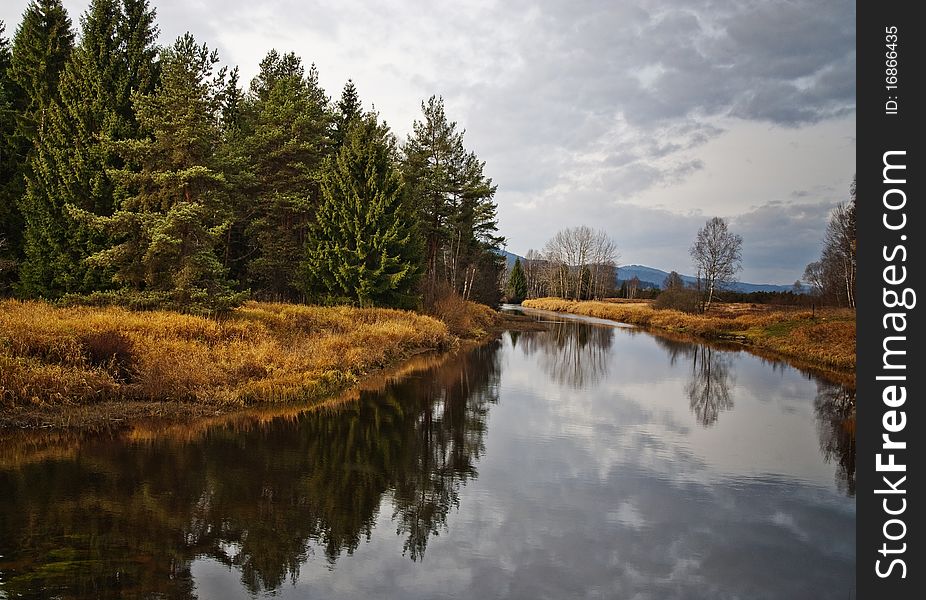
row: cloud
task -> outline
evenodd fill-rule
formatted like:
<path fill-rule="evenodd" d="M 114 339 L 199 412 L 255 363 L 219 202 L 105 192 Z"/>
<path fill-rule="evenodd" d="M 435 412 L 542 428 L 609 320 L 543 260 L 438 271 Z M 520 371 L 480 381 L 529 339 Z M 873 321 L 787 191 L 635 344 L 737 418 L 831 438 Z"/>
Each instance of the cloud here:
<path fill-rule="evenodd" d="M 618 239 L 626 228 L 621 221 L 607 217 L 620 202 L 671 212 L 681 222 L 692 212 L 733 217 L 769 202 L 789 199 L 792 192 L 826 185 L 835 190 L 815 200 L 835 202 L 851 178 L 855 157 L 855 5 L 847 0 L 737 0 L 637 1 L 482 0 L 463 3 L 416 1 L 393 2 L 270 0 L 266 2 L 187 0 L 156 0 L 163 44 L 187 30 L 219 51 L 223 61 L 240 66 L 245 83 L 256 73 L 258 62 L 271 49 L 292 50 L 319 68 L 320 82 L 335 97 L 349 76 L 355 81 L 365 106 L 375 106 L 403 140 L 420 113 L 419 102 L 435 93 L 445 96 L 448 115 L 466 129 L 466 144 L 487 162 L 486 171 L 497 183 L 501 227 L 516 252 L 541 245 L 564 222 L 607 226 Z M 660 225 L 634 234 L 633 254 L 658 257 L 665 243 Z M 9 5 L 0 10 L 11 32 L 21 10 Z M 75 23 L 87 0 L 65 1 Z M 674 262 L 682 262 L 688 243 L 678 239 Z M 782 263 L 791 281 L 804 266 Z M 747 266 L 763 252 L 749 247 Z"/>

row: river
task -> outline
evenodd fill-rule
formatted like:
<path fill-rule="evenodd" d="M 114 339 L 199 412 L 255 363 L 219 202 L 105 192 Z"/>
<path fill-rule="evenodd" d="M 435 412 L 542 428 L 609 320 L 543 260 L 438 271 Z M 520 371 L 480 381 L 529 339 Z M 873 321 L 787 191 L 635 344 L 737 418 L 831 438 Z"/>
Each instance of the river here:
<path fill-rule="evenodd" d="M 0 598 L 414 598 L 841 599 L 855 597 L 854 390 L 755 355 L 588 320 L 534 313 L 551 324 L 546 332 L 515 332 L 359 394 L 335 407 L 174 428 L 160 433 L 66 436 L 4 444 L 0 470 Z"/>

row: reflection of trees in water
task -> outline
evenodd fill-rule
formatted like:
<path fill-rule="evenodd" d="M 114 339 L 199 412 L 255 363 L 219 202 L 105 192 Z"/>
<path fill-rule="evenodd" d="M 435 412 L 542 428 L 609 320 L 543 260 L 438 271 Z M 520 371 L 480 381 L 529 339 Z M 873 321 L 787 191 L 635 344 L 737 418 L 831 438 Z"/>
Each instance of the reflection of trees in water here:
<path fill-rule="evenodd" d="M 289 577 L 294 579 L 316 545 L 332 564 L 343 552 L 352 553 L 372 531 L 384 494 L 392 495 L 395 525 L 410 558 L 422 558 L 429 538 L 446 526 L 449 510 L 459 504 L 459 490 L 476 472 L 475 464 L 483 452 L 488 406 L 497 401 L 498 345 L 488 345 L 465 354 L 430 372 L 417 374 L 377 392 L 361 392 L 360 400 L 335 411 L 317 411 L 247 430 L 217 429 L 190 445 L 164 440 L 144 445 L 112 445 L 104 443 L 84 447 L 75 462 L 50 461 L 0 473 L 0 588 L 10 597 L 156 595 L 179 598 L 195 597 L 189 568 L 195 558 L 205 556 L 240 570 L 244 586 L 253 593 L 279 588 Z"/>
<path fill-rule="evenodd" d="M 729 353 L 704 345 L 655 336 L 657 343 L 666 350 L 672 367 L 682 360 L 691 362 L 691 369 L 685 391 L 690 403 L 690 408 L 695 414 L 700 424 L 705 427 L 713 425 L 717 420 L 721 412 L 732 409 L 734 405 L 732 392 L 735 382 L 732 372 Z"/>
<path fill-rule="evenodd" d="M 840 490 L 851 496 L 855 496 L 856 452 L 855 426 L 856 422 L 856 391 L 846 386 L 818 381 L 818 390 L 815 402 L 815 408 L 821 452 L 827 462 L 833 461 L 837 464 L 836 481 Z"/>
<path fill-rule="evenodd" d="M 611 327 L 594 326 L 576 322 L 550 323 L 548 331 L 523 335 L 518 338 L 518 342 L 526 356 L 530 356 L 539 352 L 541 365 L 558 385 L 567 385 L 579 389 L 599 382 L 608 369 L 610 349 L 613 341 L 614 331 Z"/>
<path fill-rule="evenodd" d="M 697 345 L 691 342 L 681 341 L 670 338 L 657 335 L 653 335 L 652 338 L 657 344 L 665 350 L 669 358 L 671 366 L 675 366 L 681 358 L 686 361 L 692 357 L 697 349 Z"/>
<path fill-rule="evenodd" d="M 727 353 L 713 349 L 708 346 L 699 345 L 695 347 L 692 353 L 692 366 L 690 378 L 685 388 L 690 402 L 690 406 L 702 426 L 711 426 L 716 422 L 721 412 L 732 408 L 734 403 L 731 391 L 733 384 L 729 357 Z"/>
<path fill-rule="evenodd" d="M 476 476 L 475 462 L 483 453 L 489 405 L 498 402 L 497 380 L 498 376 L 497 345 L 490 348 L 480 348 L 474 352 L 484 355 L 485 365 L 463 363 L 458 369 L 444 369 L 447 379 L 418 380 L 419 386 L 414 395 L 422 407 L 415 414 L 412 436 L 397 447 L 402 451 L 401 469 L 396 472 L 393 483 L 393 517 L 399 534 L 406 536 L 404 550 L 414 561 L 422 557 L 429 537 L 445 527 L 449 509 L 459 505 L 459 489 L 469 479 Z"/>

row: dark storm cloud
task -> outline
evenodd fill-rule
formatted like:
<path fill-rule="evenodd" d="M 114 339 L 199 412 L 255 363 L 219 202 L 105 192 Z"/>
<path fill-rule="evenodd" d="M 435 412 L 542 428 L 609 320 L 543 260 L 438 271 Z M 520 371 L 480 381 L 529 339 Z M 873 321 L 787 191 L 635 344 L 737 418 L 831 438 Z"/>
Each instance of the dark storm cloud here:
<path fill-rule="evenodd" d="M 775 200 L 731 219 L 731 227 L 744 238 L 743 263 L 749 266 L 750 276 L 761 282 L 767 281 L 784 283 L 799 279 L 803 273 L 803 266 L 819 258 L 822 245 L 822 233 L 825 229 L 833 204 L 829 202 L 805 203 L 779 202 Z"/>
<path fill-rule="evenodd" d="M 657 267 L 683 267 L 694 221 L 718 214 L 755 230 L 747 238 L 745 278 L 772 272 L 774 261 L 799 260 L 777 270 L 790 282 L 803 268 L 803 251 L 775 245 L 792 234 L 791 223 L 773 217 L 774 211 L 747 208 L 781 199 L 834 204 L 842 194 L 832 190 L 821 195 L 815 184 L 833 186 L 841 176 L 849 181 L 854 155 L 855 65 L 855 3 L 847 0 L 651 0 L 618 2 L 611 0 L 429 2 L 337 2 L 270 0 L 266 2 L 154 0 L 165 45 L 187 30 L 219 51 L 223 60 L 240 65 L 245 83 L 255 73 L 259 60 L 271 48 L 296 51 L 307 63 L 318 62 L 322 84 L 334 96 L 349 76 L 354 78 L 367 108 L 374 103 L 403 140 L 418 113 L 419 102 L 434 93 L 445 96 L 448 114 L 467 130 L 466 143 L 487 163 L 486 172 L 497 182 L 500 224 L 513 252 L 541 246 L 560 226 L 586 223 L 608 229 L 628 255 L 661 259 Z M 766 147 L 771 136 L 754 125 L 792 133 L 797 147 L 780 152 L 803 157 L 819 174 L 797 174 Z M 831 130 L 826 147 L 815 137 L 828 123 L 841 122 L 849 149 L 835 147 Z M 6 3 L 0 13 L 11 34 L 25 4 Z M 88 0 L 64 0 L 75 23 Z M 733 137 L 743 140 L 735 150 L 716 150 L 719 141 Z M 752 189 L 727 183 L 736 177 L 756 182 Z M 809 226 L 801 239 L 800 248 L 811 247 Z M 666 231 L 683 233 L 685 237 L 666 240 Z M 789 196 L 805 189 L 809 196 Z"/>

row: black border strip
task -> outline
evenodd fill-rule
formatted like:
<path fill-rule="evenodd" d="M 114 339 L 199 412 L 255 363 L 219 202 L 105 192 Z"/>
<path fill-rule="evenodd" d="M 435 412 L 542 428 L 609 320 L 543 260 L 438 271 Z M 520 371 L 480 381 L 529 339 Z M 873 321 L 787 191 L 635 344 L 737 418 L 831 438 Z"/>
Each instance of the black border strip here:
<path fill-rule="evenodd" d="M 910 295 L 923 290 L 924 251 L 922 238 L 926 231 L 926 219 L 918 205 L 924 200 L 922 179 L 926 177 L 920 138 L 926 134 L 921 114 L 926 108 L 919 78 L 923 71 L 923 40 L 926 36 L 926 24 L 914 16 L 914 2 L 858 2 L 857 12 L 857 190 L 858 194 L 857 389 L 857 586 L 860 599 L 900 599 L 924 597 L 923 579 L 926 568 L 923 551 L 922 517 L 924 498 L 913 491 L 914 486 L 923 489 L 921 432 L 926 432 L 922 381 L 926 378 L 920 310 Z M 879 454 L 881 463 L 903 464 L 906 470 L 878 471 Z M 884 448 L 884 433 L 895 443 L 906 442 L 906 448 Z M 889 89 L 891 68 L 896 68 L 896 89 Z M 896 53 L 896 67 L 888 63 L 892 51 Z M 884 170 L 885 160 L 897 167 L 907 167 Z M 885 342 L 890 350 L 906 352 L 885 355 Z M 906 300 L 909 307 L 887 305 Z M 905 389 L 906 399 L 901 402 L 901 386 Z M 903 312 L 904 317 L 885 317 Z M 894 368 L 883 366 L 886 359 Z M 885 199 L 894 209 L 885 208 Z"/>

